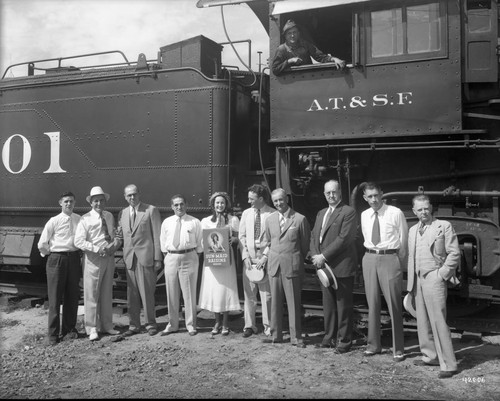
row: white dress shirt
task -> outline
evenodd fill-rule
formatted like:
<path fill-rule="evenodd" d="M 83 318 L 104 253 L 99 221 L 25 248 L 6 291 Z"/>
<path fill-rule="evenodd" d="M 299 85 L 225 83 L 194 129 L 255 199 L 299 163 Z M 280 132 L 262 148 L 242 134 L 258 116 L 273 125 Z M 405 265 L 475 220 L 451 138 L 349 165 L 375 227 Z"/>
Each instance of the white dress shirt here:
<path fill-rule="evenodd" d="M 181 218 L 180 244 L 177 250 L 173 244 L 174 235 L 177 222 L 178 216 L 174 215 L 169 217 L 164 220 L 161 226 L 160 239 L 160 247 L 162 252 L 166 253 L 169 251 L 179 251 L 191 249 L 195 249 L 197 253 L 203 252 L 202 243 L 202 230 L 200 221 L 196 218 L 185 213 Z"/>
<path fill-rule="evenodd" d="M 70 252 L 79 250 L 74 243 L 74 238 L 77 226 L 80 220 L 80 216 L 74 213 L 69 216 L 63 212 L 49 219 L 44 228 L 38 243 L 38 247 L 42 256 L 46 256 L 52 252 Z"/>
<path fill-rule="evenodd" d="M 105 239 L 105 235 L 100 214 L 93 210 L 91 211 L 82 216 L 76 230 L 75 239 L 75 245 L 84 251 L 88 251 L 98 253 L 101 247 L 109 244 Z M 114 216 L 108 211 L 103 211 L 102 215 L 105 219 L 109 235 L 113 241 L 115 234 Z"/>

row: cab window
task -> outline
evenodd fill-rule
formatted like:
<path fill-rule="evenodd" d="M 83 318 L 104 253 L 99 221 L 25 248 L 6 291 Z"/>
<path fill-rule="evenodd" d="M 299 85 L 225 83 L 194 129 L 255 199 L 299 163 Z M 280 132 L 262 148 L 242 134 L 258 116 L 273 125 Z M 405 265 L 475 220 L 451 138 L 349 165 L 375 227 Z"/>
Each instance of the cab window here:
<path fill-rule="evenodd" d="M 382 9 L 374 9 L 369 12 L 367 31 L 367 64 L 373 64 L 444 57 L 447 55 L 446 22 L 445 3 L 441 1 L 418 1 L 411 5 Z"/>

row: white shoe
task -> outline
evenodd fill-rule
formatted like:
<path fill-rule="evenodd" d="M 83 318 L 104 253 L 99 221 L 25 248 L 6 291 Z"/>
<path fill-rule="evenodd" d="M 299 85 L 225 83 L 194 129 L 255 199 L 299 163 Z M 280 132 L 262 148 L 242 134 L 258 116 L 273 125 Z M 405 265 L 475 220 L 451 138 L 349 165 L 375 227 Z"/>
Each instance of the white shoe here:
<path fill-rule="evenodd" d="M 99 337 L 96 329 L 94 328 L 93 327 L 90 331 L 89 339 L 90 341 L 94 341 L 98 339 Z"/>
<path fill-rule="evenodd" d="M 109 330 L 105 332 L 108 334 L 113 335 L 115 335 L 120 334 L 120 332 L 116 330 L 112 329 Z"/>

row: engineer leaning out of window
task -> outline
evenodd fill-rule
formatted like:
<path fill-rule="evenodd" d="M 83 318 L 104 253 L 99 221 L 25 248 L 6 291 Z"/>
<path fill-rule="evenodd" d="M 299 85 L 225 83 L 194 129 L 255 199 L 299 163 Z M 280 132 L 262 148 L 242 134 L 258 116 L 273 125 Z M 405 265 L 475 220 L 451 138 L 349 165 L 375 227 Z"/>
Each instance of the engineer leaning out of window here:
<path fill-rule="evenodd" d="M 290 69 L 291 66 L 307 65 L 312 64 L 311 58 L 320 63 L 333 62 L 339 70 L 345 68 L 345 61 L 328 54 L 325 54 L 314 45 L 301 38 L 300 29 L 294 21 L 288 20 L 283 28 L 283 34 L 285 38 L 285 42 L 278 47 L 272 63 L 272 72 L 276 75 L 280 75 Z"/>

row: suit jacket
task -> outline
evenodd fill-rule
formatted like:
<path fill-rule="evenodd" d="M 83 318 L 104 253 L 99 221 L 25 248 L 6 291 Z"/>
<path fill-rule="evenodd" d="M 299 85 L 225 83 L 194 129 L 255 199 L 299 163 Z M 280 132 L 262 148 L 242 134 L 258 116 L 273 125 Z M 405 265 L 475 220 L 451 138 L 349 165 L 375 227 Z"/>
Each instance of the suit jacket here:
<path fill-rule="evenodd" d="M 120 211 L 118 220 L 119 222 L 119 232 L 122 237 L 123 243 L 123 256 L 127 269 L 132 269 L 133 255 L 135 254 L 139 263 L 144 266 L 153 266 L 154 262 L 163 260 L 160 245 L 161 216 L 158 209 L 154 206 L 141 202 L 138 207 L 134 225 L 131 229 L 130 226 L 130 206 Z"/>
<path fill-rule="evenodd" d="M 426 236 L 429 240 L 428 245 L 437 265 L 431 267 L 427 265 L 422 272 L 426 274 L 434 270 L 438 270 L 441 277 L 445 280 L 450 280 L 454 275 L 460 259 L 460 251 L 457 237 L 452 225 L 449 221 L 434 219 L 427 229 L 429 231 Z M 415 282 L 416 264 L 416 240 L 418 233 L 419 222 L 417 224 L 411 227 L 409 231 L 409 248 L 408 267 L 407 290 L 412 292 Z"/>
<path fill-rule="evenodd" d="M 336 277 L 347 277 L 354 276 L 357 268 L 357 255 L 355 243 L 358 225 L 358 219 L 355 210 L 351 207 L 340 202 L 335 208 L 329 219 L 326 223 L 326 229 L 321 244 L 319 240 L 323 219 L 328 208 L 321 210 L 317 215 L 313 230 L 311 235 L 310 248 L 311 255 L 323 254 L 328 264 L 332 269 Z"/>
<path fill-rule="evenodd" d="M 263 251 L 268 257 L 268 271 L 271 276 L 277 276 L 279 266 L 283 274 L 288 278 L 299 277 L 308 249 L 310 238 L 310 227 L 307 218 L 291 209 L 290 210 L 282 232 L 280 228 L 279 218 L 280 214 L 276 211 L 269 216 L 265 223 L 264 236 L 261 244 L 263 248 L 268 248 Z"/>
<path fill-rule="evenodd" d="M 241 217 L 239 229 L 239 238 L 242 248 L 242 261 L 249 257 L 256 258 L 255 242 L 254 233 L 255 213 L 254 208 L 249 208 L 244 210 Z M 261 231 L 259 239 L 262 241 L 266 219 L 276 210 L 266 204 L 260 209 L 261 223 Z"/>

